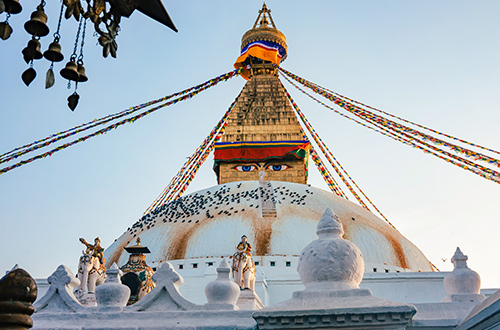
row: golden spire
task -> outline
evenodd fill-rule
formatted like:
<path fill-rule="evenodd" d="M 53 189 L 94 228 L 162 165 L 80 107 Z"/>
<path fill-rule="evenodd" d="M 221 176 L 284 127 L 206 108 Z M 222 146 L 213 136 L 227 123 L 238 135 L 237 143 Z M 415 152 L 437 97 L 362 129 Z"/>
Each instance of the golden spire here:
<path fill-rule="evenodd" d="M 273 28 L 277 29 L 272 18 L 271 14 L 271 10 L 266 7 L 265 1 L 261 10 L 259 10 L 259 14 L 253 26 L 253 29 L 255 29 L 259 20 L 260 17 L 261 19 L 259 28 L 260 27 L 268 27 L 269 23 L 268 19 L 267 18 L 268 16 Z"/>
<path fill-rule="evenodd" d="M 282 62 L 286 57 L 286 53 L 287 49 L 286 38 L 284 34 L 277 29 L 275 24 L 271 15 L 271 10 L 267 8 L 266 4 L 264 3 L 261 10 L 259 10 L 259 14 L 252 28 L 243 35 L 242 39 L 241 50 L 242 50 L 249 44 L 256 41 L 269 41 L 274 42 L 280 45 L 285 49 L 285 53 L 281 60 Z"/>

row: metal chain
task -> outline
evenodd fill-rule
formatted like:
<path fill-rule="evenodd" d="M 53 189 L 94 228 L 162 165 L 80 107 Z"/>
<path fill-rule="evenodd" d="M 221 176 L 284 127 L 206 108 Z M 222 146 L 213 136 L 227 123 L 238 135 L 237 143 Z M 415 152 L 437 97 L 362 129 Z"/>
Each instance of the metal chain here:
<path fill-rule="evenodd" d="M 74 61 L 76 59 L 77 55 L 77 50 L 80 33 L 81 29 L 82 21 L 84 20 L 82 15 L 82 17 L 80 19 L 78 28 L 74 45 L 74 49 L 72 55 L 71 54 L 71 59 Z"/>
<path fill-rule="evenodd" d="M 37 10 L 43 10 L 46 4 L 45 0 L 41 0 L 40 4 L 37 8 Z"/>
<path fill-rule="evenodd" d="M 57 30 L 54 34 L 53 37 L 54 35 L 55 42 L 59 42 L 59 41 L 61 37 L 60 33 L 59 33 L 62 20 L 62 16 L 64 7 L 64 4 L 62 0 L 61 1 L 61 7 L 58 21 Z"/>
<path fill-rule="evenodd" d="M 81 43 L 80 54 L 78 58 L 78 63 L 83 64 L 83 56 L 84 58 L 83 52 L 85 41 L 86 25 L 87 19 L 85 19 L 82 33 L 82 38 Z"/>

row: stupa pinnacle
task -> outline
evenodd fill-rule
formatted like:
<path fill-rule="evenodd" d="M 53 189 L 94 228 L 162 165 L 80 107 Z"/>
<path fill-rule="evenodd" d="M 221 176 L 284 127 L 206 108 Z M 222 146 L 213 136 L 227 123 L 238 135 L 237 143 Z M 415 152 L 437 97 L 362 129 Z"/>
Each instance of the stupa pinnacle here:
<path fill-rule="evenodd" d="M 307 163 L 310 144 L 304 137 L 293 110 L 278 79 L 276 66 L 286 57 L 286 38 L 276 27 L 268 9 L 264 3 L 252 29 L 246 32 L 242 38 L 241 53 L 234 66 L 238 68 L 245 67 L 245 77 L 248 81 L 235 105 L 224 134 L 221 140 L 215 147 L 215 170 L 217 174 L 219 184 L 238 181 L 259 180 L 258 172 L 262 171 L 266 172 L 265 180 L 282 181 L 307 184 Z"/>

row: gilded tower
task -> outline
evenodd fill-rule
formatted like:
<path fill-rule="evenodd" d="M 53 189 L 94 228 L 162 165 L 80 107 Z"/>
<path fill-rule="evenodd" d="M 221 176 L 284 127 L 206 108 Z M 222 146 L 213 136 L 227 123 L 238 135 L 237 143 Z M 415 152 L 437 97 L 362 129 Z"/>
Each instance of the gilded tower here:
<path fill-rule="evenodd" d="M 243 77 L 248 80 L 241 93 L 233 109 L 223 136 L 215 147 L 215 168 L 219 184 L 238 181 L 259 180 L 259 179 L 307 184 L 307 167 L 309 143 L 304 137 L 292 107 L 278 78 L 277 65 L 286 58 L 287 53 L 286 38 L 276 27 L 265 3 L 252 29 L 246 32 L 242 38 L 241 53 L 235 64 L 235 68 L 244 68 Z"/>

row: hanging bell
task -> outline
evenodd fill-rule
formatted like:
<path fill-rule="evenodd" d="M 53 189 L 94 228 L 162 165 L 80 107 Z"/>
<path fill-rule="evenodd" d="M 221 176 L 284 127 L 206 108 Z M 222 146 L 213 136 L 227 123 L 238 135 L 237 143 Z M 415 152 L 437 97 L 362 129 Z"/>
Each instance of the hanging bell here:
<path fill-rule="evenodd" d="M 47 16 L 43 10 L 43 7 L 39 6 L 36 11 L 31 14 L 31 19 L 24 24 L 25 29 L 30 35 L 41 37 L 45 36 L 49 34 L 49 28 L 46 23 L 47 23 Z"/>
<path fill-rule="evenodd" d="M 26 46 L 22 51 L 23 56 L 26 63 L 29 63 L 31 60 L 36 59 L 41 59 L 43 56 L 40 49 L 41 45 L 39 41 L 33 38 L 28 42 L 27 48 Z"/>
<path fill-rule="evenodd" d="M 74 59 L 70 59 L 67 63 L 65 67 L 60 72 L 61 76 L 64 78 L 75 82 L 79 80 L 79 74 L 77 64 L 76 64 Z"/>
<path fill-rule="evenodd" d="M 13 30 L 11 26 L 7 23 L 9 22 L 1 22 L 0 25 L 0 38 L 3 40 L 7 40 L 10 36 L 11 35 Z"/>
<path fill-rule="evenodd" d="M 78 82 L 84 82 L 88 81 L 88 78 L 85 73 L 85 69 L 83 63 L 84 62 L 78 61 L 77 68 L 77 70 L 79 74 Z"/>
<path fill-rule="evenodd" d="M 23 72 L 22 77 L 21 75 L 23 82 L 27 85 L 25 86 L 29 86 L 31 82 L 35 79 L 36 75 L 36 71 L 31 67 L 29 68 Z"/>
<path fill-rule="evenodd" d="M 49 45 L 49 47 L 43 54 L 44 57 L 51 62 L 58 62 L 63 61 L 64 57 L 61 51 L 61 46 L 56 40 Z"/>
<path fill-rule="evenodd" d="M 78 104 L 79 99 L 79 95 L 75 92 L 71 95 L 69 96 L 67 100 L 68 102 L 68 106 L 73 112 L 74 110 Z"/>
<path fill-rule="evenodd" d="M 22 11 L 22 7 L 19 1 L 20 0 L 3 0 L 5 11 L 6 12 L 10 14 L 17 14 L 21 12 Z"/>

